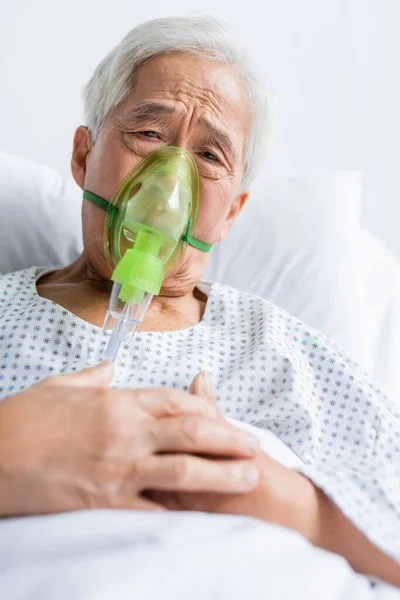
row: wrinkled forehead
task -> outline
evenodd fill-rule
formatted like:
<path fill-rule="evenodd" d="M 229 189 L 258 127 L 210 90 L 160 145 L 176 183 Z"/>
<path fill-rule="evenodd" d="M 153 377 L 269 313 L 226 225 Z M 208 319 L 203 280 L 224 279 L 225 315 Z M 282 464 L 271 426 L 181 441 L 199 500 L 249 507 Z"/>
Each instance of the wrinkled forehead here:
<path fill-rule="evenodd" d="M 226 146 L 238 150 L 244 148 L 251 122 L 251 106 L 247 90 L 242 79 L 233 67 L 192 54 L 175 52 L 156 56 L 139 67 L 134 75 L 131 91 L 116 112 L 119 118 L 125 119 L 126 123 L 150 120 L 162 122 L 189 119 L 192 127 L 208 131 Z"/>

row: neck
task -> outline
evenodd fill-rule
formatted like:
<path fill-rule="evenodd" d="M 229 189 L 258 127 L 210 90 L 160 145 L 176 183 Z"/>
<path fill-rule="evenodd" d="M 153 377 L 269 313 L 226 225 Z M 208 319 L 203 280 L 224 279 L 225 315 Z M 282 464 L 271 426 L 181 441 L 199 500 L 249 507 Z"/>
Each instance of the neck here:
<path fill-rule="evenodd" d="M 53 272 L 41 278 L 37 285 L 37 290 L 39 295 L 54 301 L 79 317 L 96 326 L 101 326 L 104 320 L 113 283 L 97 272 L 86 259 L 83 253 L 76 261 L 67 267 Z M 174 274 L 167 278 L 159 296 L 155 296 L 139 329 L 143 331 L 166 331 L 186 328 L 196 324 L 202 319 L 207 298 L 196 287 L 195 282 L 191 280 L 190 273 L 180 269 L 178 273 Z"/>

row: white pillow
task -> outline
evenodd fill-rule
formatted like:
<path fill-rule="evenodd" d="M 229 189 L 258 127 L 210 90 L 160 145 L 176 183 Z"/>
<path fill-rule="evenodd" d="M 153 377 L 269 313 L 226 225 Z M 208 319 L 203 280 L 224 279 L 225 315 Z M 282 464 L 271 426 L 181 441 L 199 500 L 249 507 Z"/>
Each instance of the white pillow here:
<path fill-rule="evenodd" d="M 360 268 L 360 207 L 361 191 L 360 174 L 356 172 L 332 172 L 288 177 L 264 177 L 254 185 L 247 205 L 224 242 L 215 247 L 213 258 L 206 273 L 209 279 L 223 282 L 269 299 L 334 340 L 368 367 L 369 359 L 366 350 L 365 313 L 365 297 L 363 289 L 363 274 Z"/>
<path fill-rule="evenodd" d="M 265 178 L 257 182 L 247 206 L 225 242 L 215 248 L 205 278 L 217 280 L 270 299 L 304 321 L 331 337 L 367 365 L 364 327 L 362 278 L 358 270 L 359 239 L 360 235 L 359 220 L 361 188 L 359 175 L 355 173 L 327 173 L 294 177 Z M 74 259 L 82 248 L 80 215 L 81 207 L 81 192 L 76 185 L 61 178 L 56 172 L 23 159 L 0 153 L 0 196 L 2 211 L 0 226 L 0 272 L 8 272 L 34 265 L 65 265 Z"/>
<path fill-rule="evenodd" d="M 0 273 L 6 273 L 32 266 L 65 265 L 73 261 L 78 255 L 82 247 L 81 216 L 82 192 L 73 182 L 64 180 L 56 171 L 0 151 Z"/>
<path fill-rule="evenodd" d="M 363 263 L 365 271 L 365 290 L 368 306 L 368 318 L 366 322 L 367 342 L 371 357 L 372 371 L 379 382 L 383 383 L 390 396 L 396 401 L 400 402 L 400 379 L 399 375 L 400 353 L 400 263 L 388 249 L 368 231 L 364 230 L 362 234 L 362 241 Z"/>

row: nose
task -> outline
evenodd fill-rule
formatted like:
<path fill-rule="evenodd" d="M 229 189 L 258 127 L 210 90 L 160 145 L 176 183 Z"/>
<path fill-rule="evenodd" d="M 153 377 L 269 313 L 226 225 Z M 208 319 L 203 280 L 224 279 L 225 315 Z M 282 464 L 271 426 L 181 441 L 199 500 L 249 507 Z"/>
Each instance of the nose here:
<path fill-rule="evenodd" d="M 195 133 L 197 118 L 198 108 L 189 104 L 185 104 L 185 108 L 179 115 L 179 119 L 176 123 L 176 126 L 173 131 L 171 136 L 170 143 L 173 146 L 182 148 L 190 152 L 192 144 L 191 139 Z"/>

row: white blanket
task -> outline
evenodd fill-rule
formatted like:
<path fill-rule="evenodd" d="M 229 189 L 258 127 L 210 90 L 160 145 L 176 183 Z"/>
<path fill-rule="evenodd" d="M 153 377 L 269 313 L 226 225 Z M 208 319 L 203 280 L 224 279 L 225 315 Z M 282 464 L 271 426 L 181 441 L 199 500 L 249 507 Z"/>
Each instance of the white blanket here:
<path fill-rule="evenodd" d="M 6 600 L 266 600 L 342 600 L 399 599 L 400 593 L 384 585 L 372 590 L 366 578 L 356 575 L 341 558 L 313 548 L 298 535 L 290 531 L 249 518 L 188 513 L 118 511 L 102 510 L 77 512 L 51 516 L 4 520 L 0 524 L 0 597 Z"/>
<path fill-rule="evenodd" d="M 10 600 L 237 600 L 293 600 L 399 600 L 400 593 L 383 584 L 372 590 L 367 579 L 355 574 L 341 558 L 314 548 L 294 532 L 249 518 L 192 513 L 148 512 L 103 510 L 78 512 L 59 515 L 0 521 L 0 598 Z M 233 421 L 237 425 L 259 435 L 264 451 L 290 468 L 296 468 L 301 462 L 278 438 L 268 431 L 263 432 L 247 425 Z"/>

